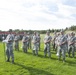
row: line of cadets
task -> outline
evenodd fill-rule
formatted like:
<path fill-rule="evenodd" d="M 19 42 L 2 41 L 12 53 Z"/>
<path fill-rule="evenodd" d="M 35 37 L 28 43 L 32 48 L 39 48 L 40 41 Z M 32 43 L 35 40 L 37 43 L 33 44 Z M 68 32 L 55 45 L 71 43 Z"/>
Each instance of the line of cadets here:
<path fill-rule="evenodd" d="M 44 57 L 46 57 L 48 53 L 48 57 L 51 58 L 51 44 L 52 42 L 53 49 L 56 50 L 56 55 L 58 56 L 58 60 L 60 60 L 62 54 L 63 63 L 64 61 L 65 63 L 66 52 L 68 52 L 68 56 L 70 57 L 72 51 L 72 57 L 75 57 L 75 45 L 76 47 L 75 43 L 76 45 L 76 40 L 75 33 L 71 32 L 73 33 L 67 34 L 65 36 L 63 29 L 61 32 L 55 33 L 53 39 L 51 35 L 50 37 L 50 33 L 51 32 L 47 31 L 45 36 L 44 39 Z M 35 34 L 31 35 L 28 33 L 28 35 L 25 31 L 24 34 L 24 35 L 22 39 L 22 48 L 23 52 L 27 53 L 28 51 L 28 49 L 32 49 L 32 51 L 33 55 L 37 55 L 38 57 L 38 52 L 40 49 L 40 43 L 41 37 L 40 39 L 40 34 L 35 32 L 33 33 Z M 19 36 L 17 32 L 15 36 L 14 37 L 11 33 L 11 30 L 10 33 L 6 38 L 6 39 L 8 42 L 6 44 L 6 48 L 7 62 L 11 61 L 10 60 L 10 56 L 12 59 L 12 63 L 14 63 L 14 59 L 13 48 L 13 40 L 14 42 L 14 46 L 15 50 L 18 50 L 19 52 Z M 32 47 L 31 45 L 32 42 Z"/>

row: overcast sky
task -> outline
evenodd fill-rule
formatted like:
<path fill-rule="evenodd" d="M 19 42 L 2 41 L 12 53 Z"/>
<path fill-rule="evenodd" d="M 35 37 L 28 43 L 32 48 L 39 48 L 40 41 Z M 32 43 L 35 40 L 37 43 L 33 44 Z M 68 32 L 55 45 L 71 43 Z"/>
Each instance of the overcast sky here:
<path fill-rule="evenodd" d="M 46 29 L 44 30 L 49 29 L 57 29 L 69 27 L 72 25 L 76 25 L 76 0 L 0 0 L 0 30 L 18 29 L 22 29 L 27 30 L 31 29 L 32 30 L 41 30 Z"/>

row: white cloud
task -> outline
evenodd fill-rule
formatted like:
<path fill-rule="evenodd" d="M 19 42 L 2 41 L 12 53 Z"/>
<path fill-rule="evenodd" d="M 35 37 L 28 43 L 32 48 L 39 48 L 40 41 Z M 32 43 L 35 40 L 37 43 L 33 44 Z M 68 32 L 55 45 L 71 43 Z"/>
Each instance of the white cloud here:
<path fill-rule="evenodd" d="M 11 28 L 14 29 L 28 29 L 26 30 L 31 29 L 35 30 L 38 29 L 36 30 L 43 29 L 47 29 L 51 28 L 49 29 L 55 28 L 53 29 L 58 28 L 65 28 L 67 25 L 67 27 L 73 25 L 71 24 L 75 24 L 76 26 L 76 20 L 75 22 L 76 17 L 71 16 L 71 15 L 76 13 L 76 8 L 71 6 L 66 5 L 62 5 L 64 4 L 60 1 L 62 0 L 1 0 L 0 3 L 0 29 L 3 30 L 7 30 Z M 57 11 L 54 11 L 55 10 Z"/>

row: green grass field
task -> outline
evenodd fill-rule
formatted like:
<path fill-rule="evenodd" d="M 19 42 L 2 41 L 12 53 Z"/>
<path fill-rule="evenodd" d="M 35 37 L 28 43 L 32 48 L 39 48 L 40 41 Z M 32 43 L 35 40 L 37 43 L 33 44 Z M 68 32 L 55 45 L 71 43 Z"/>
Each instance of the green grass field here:
<path fill-rule="evenodd" d="M 51 50 L 52 54 L 52 59 L 48 58 L 49 57 L 44 58 L 44 54 L 43 50 L 44 46 L 45 45 L 41 44 L 41 50 L 39 52 L 39 56 L 35 56 L 32 54 L 32 50 L 28 50 L 28 53 L 27 54 L 22 52 L 22 51 L 21 47 L 19 53 L 18 51 L 14 51 L 15 60 L 15 64 L 11 64 L 11 62 L 5 62 L 4 52 L 3 43 L 0 43 L 0 75 L 75 75 L 76 73 L 76 57 L 74 58 L 68 58 L 68 56 L 66 56 L 66 61 L 67 62 L 63 63 L 61 58 L 61 61 L 58 61 L 58 59 L 56 55 L 55 51 Z"/>

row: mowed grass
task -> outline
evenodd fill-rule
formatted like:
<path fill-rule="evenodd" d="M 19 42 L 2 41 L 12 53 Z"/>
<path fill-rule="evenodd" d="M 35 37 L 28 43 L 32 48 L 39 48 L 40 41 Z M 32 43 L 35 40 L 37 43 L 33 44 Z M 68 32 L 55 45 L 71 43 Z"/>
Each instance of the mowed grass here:
<path fill-rule="evenodd" d="M 14 51 L 15 63 L 16 64 L 11 64 L 11 62 L 5 62 L 4 52 L 3 43 L 0 43 L 0 75 L 75 75 L 76 73 L 76 55 L 75 58 L 68 58 L 68 56 L 66 56 L 66 61 L 67 62 L 63 63 L 61 58 L 61 61 L 58 61 L 58 56 L 57 58 L 56 53 L 57 52 L 53 51 L 53 49 L 51 50 L 52 54 L 52 59 L 48 58 L 48 55 L 45 59 L 44 56 L 44 51 L 43 53 L 44 45 L 41 41 L 41 50 L 39 52 L 39 56 L 35 56 L 32 54 L 32 50 L 30 50 L 29 48 L 28 53 L 23 53 L 22 48 L 21 50 L 21 45 L 20 47 L 20 51 L 18 52 L 19 51 Z"/>

